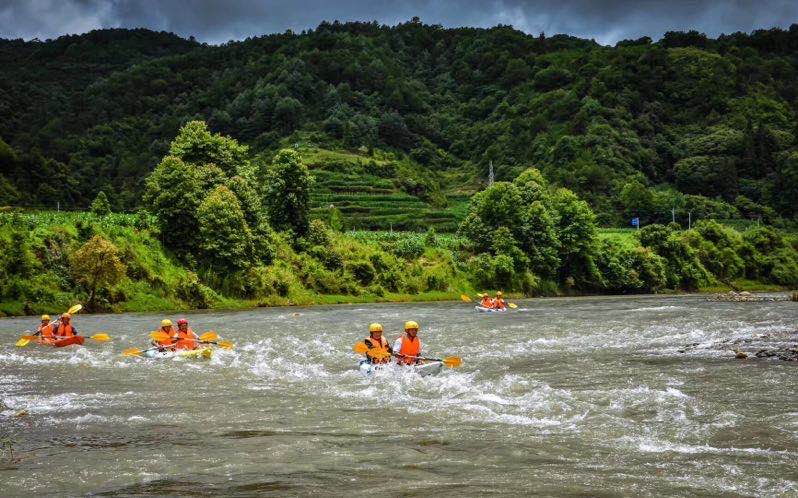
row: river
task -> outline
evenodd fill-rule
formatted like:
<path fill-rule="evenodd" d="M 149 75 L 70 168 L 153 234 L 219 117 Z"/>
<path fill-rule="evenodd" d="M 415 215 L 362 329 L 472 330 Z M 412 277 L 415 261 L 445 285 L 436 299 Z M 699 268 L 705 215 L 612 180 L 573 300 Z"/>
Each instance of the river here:
<path fill-rule="evenodd" d="M 791 302 L 759 303 L 714 303 L 701 296 L 646 297 L 519 300 L 519 310 L 506 314 L 477 314 L 465 303 L 397 304 L 271 309 L 186 314 L 196 332 L 214 330 L 237 344 L 233 351 L 218 351 L 211 361 L 153 360 L 120 357 L 123 348 L 146 345 L 146 332 L 157 328 L 160 314 L 79 315 L 72 321 L 83 334 L 105 331 L 114 337 L 110 343 L 87 342 L 84 348 L 13 347 L 14 339 L 36 319 L 0 319 L 0 438 L 13 444 L 13 460 L 6 450 L 0 461 L 0 495 L 183 495 L 436 494 L 441 496 L 511 494 L 798 496 L 798 364 L 770 359 L 736 360 L 726 344 L 772 334 L 797 344 L 798 304 Z M 352 345 L 364 336 L 370 321 L 381 321 L 392 340 L 407 319 L 418 320 L 427 354 L 462 356 L 463 366 L 426 379 L 401 370 L 365 377 L 356 370 Z"/>

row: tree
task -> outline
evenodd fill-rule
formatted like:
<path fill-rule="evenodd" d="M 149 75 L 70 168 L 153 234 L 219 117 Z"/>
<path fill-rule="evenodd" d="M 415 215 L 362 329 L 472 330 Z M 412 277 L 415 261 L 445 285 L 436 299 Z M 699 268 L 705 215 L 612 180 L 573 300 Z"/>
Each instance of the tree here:
<path fill-rule="evenodd" d="M 248 146 L 239 144 L 235 139 L 210 132 L 205 121 L 191 121 L 183 126 L 170 145 L 169 154 L 184 161 L 198 166 L 212 164 L 218 166 L 227 176 L 244 175 L 251 175 L 251 166 L 248 159 Z"/>
<path fill-rule="evenodd" d="M 201 262 L 218 271 L 235 271 L 243 269 L 250 265 L 254 249 L 252 233 L 246 222 L 239 200 L 232 191 L 225 186 L 218 186 L 202 201 L 197 210 L 197 215 L 199 222 L 199 245 Z"/>
<path fill-rule="evenodd" d="M 90 210 L 94 213 L 98 215 L 103 216 L 111 213 L 111 209 L 110 204 L 104 191 L 100 191 L 97 195 L 94 201 L 92 202 Z"/>
<path fill-rule="evenodd" d="M 264 205 L 267 209 L 272 226 L 279 230 L 292 230 L 298 235 L 304 235 L 308 228 L 308 224 L 310 208 L 310 190 L 313 183 L 313 179 L 305 165 L 301 161 L 298 153 L 291 149 L 283 149 L 278 152 L 266 174 Z"/>
<path fill-rule="evenodd" d="M 91 308 L 98 290 L 116 285 L 125 274 L 126 269 L 119 257 L 119 251 L 113 243 L 99 235 L 95 235 L 70 256 L 69 260 L 72 273 L 76 281 L 88 291 L 87 308 Z"/>

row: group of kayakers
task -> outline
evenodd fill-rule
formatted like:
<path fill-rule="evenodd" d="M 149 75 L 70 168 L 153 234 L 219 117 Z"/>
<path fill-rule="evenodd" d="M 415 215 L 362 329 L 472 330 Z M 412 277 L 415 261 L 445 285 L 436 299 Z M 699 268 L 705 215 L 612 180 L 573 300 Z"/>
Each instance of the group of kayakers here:
<path fill-rule="evenodd" d="M 159 331 L 166 335 L 160 340 L 152 339 L 152 345 L 162 351 L 191 350 L 197 349 L 199 345 L 199 337 L 189 326 L 188 319 L 182 318 L 177 320 L 177 329 L 174 328 L 173 322 L 169 319 L 162 319 Z"/>
<path fill-rule="evenodd" d="M 404 365 L 413 365 L 421 362 L 421 342 L 418 336 L 420 325 L 414 321 L 407 321 L 404 325 L 404 334 L 397 338 L 392 347 L 383 335 L 384 331 L 383 326 L 378 323 L 370 323 L 369 328 L 369 336 L 364 341 L 368 349 L 365 354 L 367 362 L 376 364 L 391 363 L 394 358 L 397 364 Z"/>
<path fill-rule="evenodd" d="M 38 342 L 42 344 L 53 344 L 56 340 L 73 337 L 77 335 L 77 329 L 71 323 L 71 315 L 68 313 L 64 313 L 53 323 L 50 316 L 46 314 L 41 316 L 41 323 L 38 327 L 34 335 L 39 337 Z"/>
<path fill-rule="evenodd" d="M 480 304 L 483 308 L 501 310 L 507 310 L 507 303 L 504 301 L 502 292 L 497 290 L 496 294 L 496 298 L 492 298 L 486 293 L 478 295 L 482 298 L 481 299 Z"/>

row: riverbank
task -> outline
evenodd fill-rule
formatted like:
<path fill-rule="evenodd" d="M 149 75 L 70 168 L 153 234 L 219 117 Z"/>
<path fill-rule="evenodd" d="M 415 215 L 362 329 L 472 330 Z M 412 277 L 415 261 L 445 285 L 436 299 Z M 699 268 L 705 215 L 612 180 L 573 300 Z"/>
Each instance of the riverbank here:
<path fill-rule="evenodd" d="M 271 263 L 229 273 L 212 272 L 177 257 L 161 243 L 163 238 L 147 215 L 35 212 L 27 213 L 0 213 L 0 316 L 24 316 L 58 312 L 78 302 L 85 304 L 85 312 L 176 312 L 200 309 L 231 310 L 273 306 L 298 306 L 394 302 L 458 301 L 462 293 L 476 300 L 477 292 L 498 290 L 492 284 L 480 283 L 489 272 L 493 281 L 504 275 L 509 279 L 501 288 L 508 297 L 640 295 L 652 291 L 643 281 L 658 281 L 657 294 L 682 293 L 677 289 L 664 289 L 663 258 L 656 257 L 631 234 L 608 232 L 602 236 L 603 242 L 617 240 L 627 251 L 616 254 L 620 259 L 597 257 L 599 276 L 594 283 L 586 282 L 576 285 L 567 278 L 561 283 L 524 272 L 522 293 L 513 283 L 521 277 L 498 256 L 474 255 L 465 249 L 466 239 L 449 234 L 398 232 L 335 232 L 316 220 L 307 235 L 299 239 L 278 233 L 270 233 Z M 93 270 L 74 256 L 95 247 L 106 248 L 117 261 L 115 280 L 105 280 L 92 292 L 84 272 Z M 696 259 L 690 262 L 706 282 L 698 287 L 699 292 L 716 293 L 731 290 L 765 292 L 788 290 L 784 286 L 753 279 L 734 279 L 732 288 L 723 284 L 706 285 L 717 281 Z M 764 271 L 753 266 L 751 272 L 766 276 L 778 273 L 767 268 L 790 268 L 787 260 L 753 259 L 767 266 Z M 713 256 L 703 241 L 699 245 L 709 262 Z M 702 241 L 698 232 L 689 232 L 690 240 Z M 485 267 L 501 260 L 503 265 Z M 658 263 L 651 268 L 645 261 Z"/>

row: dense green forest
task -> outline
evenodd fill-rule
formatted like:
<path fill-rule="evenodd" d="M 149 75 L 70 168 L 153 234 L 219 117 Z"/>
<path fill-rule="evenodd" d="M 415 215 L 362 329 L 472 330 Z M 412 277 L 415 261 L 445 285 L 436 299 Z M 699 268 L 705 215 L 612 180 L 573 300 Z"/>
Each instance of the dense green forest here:
<path fill-rule="evenodd" d="M 684 226 L 687 218 L 760 218 L 766 223 L 788 223 L 795 218 L 798 191 L 798 26 L 709 38 L 697 32 L 669 32 L 657 43 L 646 37 L 609 47 L 567 36 L 531 36 L 508 27 L 447 29 L 414 21 L 391 27 L 372 23 L 324 23 L 306 32 L 276 34 L 213 46 L 146 30 L 105 30 L 44 41 L 0 40 L 0 205 L 86 208 L 102 190 L 115 210 L 132 210 L 142 205 L 146 176 L 162 161 L 179 129 L 191 120 L 204 120 L 211 129 L 250 147 L 252 161 L 270 164 L 279 149 L 291 146 L 319 180 L 311 193 L 314 217 L 326 218 L 329 203 L 342 211 L 345 225 L 362 216 L 366 228 L 436 226 L 453 232 L 466 215 L 466 198 L 485 187 L 491 162 L 498 181 L 512 181 L 530 166 L 538 169 L 552 188 L 566 187 L 588 202 L 600 226 L 620 226 L 636 215 L 645 224 L 671 222 L 672 213 Z"/>

